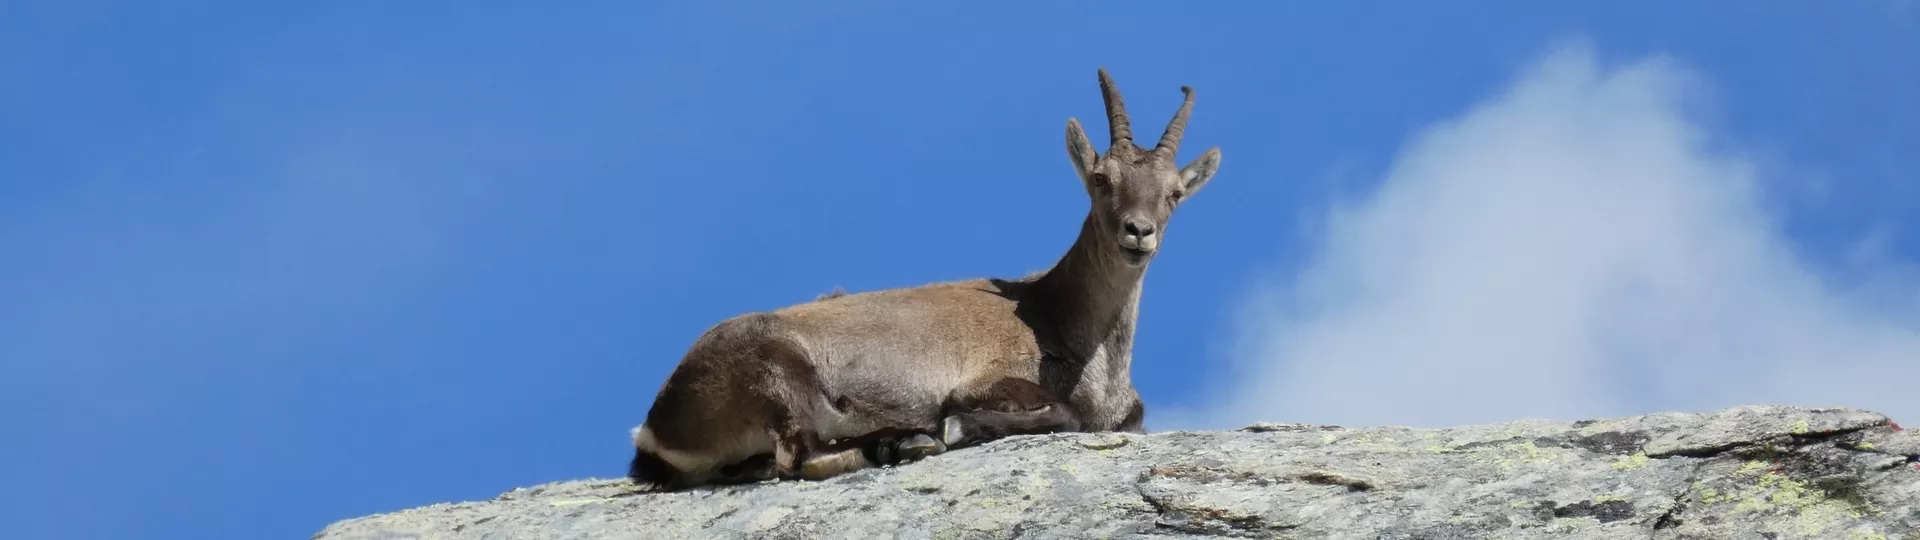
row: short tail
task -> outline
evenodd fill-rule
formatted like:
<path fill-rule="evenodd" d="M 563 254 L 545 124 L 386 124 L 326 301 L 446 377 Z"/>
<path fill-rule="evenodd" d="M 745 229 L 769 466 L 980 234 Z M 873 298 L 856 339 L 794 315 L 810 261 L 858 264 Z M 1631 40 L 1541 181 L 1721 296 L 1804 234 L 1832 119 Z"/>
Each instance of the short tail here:
<path fill-rule="evenodd" d="M 635 428 L 635 455 L 630 463 L 628 477 L 633 483 L 645 487 L 652 487 L 656 489 L 668 489 L 678 484 L 682 474 L 659 455 L 656 449 L 641 444 L 637 444 L 641 428 Z"/>

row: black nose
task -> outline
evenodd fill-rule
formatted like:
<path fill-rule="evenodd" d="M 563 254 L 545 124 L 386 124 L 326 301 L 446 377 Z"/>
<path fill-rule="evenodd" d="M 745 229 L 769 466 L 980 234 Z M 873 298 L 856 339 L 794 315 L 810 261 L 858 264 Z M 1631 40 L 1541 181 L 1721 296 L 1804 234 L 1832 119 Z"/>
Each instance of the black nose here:
<path fill-rule="evenodd" d="M 1137 237 L 1143 237 L 1151 236 L 1155 231 L 1154 225 L 1150 222 L 1142 219 L 1134 218 L 1124 219 L 1123 226 L 1126 232 Z"/>

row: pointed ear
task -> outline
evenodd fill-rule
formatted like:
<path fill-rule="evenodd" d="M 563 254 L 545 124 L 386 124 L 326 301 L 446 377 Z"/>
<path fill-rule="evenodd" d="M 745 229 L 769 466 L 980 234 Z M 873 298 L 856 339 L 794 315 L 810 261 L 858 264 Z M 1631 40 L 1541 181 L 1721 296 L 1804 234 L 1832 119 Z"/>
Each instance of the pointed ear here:
<path fill-rule="evenodd" d="M 1098 155 L 1082 128 L 1076 119 L 1070 117 L 1067 124 L 1066 139 L 1066 147 L 1076 172 L 1083 182 L 1087 180 L 1097 162 Z"/>
<path fill-rule="evenodd" d="M 1185 167 L 1181 169 L 1181 175 L 1184 182 L 1185 197 L 1190 197 L 1208 183 L 1218 169 L 1221 157 L 1221 153 L 1218 147 L 1213 147 Z"/>

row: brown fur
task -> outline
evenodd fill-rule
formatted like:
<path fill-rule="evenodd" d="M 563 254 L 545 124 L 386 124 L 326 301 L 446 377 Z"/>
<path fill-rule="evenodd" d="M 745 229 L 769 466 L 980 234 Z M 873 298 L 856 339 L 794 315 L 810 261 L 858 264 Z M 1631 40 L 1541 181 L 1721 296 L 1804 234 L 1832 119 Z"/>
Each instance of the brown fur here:
<path fill-rule="evenodd" d="M 1144 407 L 1130 381 L 1131 349 L 1143 277 L 1175 207 L 1206 183 L 1218 168 L 1217 147 L 1184 168 L 1175 168 L 1174 155 L 1192 104 L 1192 89 L 1181 87 L 1187 99 L 1154 149 L 1136 147 L 1120 96 L 1104 69 L 1099 71 L 1113 141 L 1106 156 L 1098 156 L 1075 119 L 1067 121 L 1067 152 L 1093 203 L 1072 247 L 1048 270 L 1015 280 L 976 279 L 853 294 L 837 290 L 809 302 L 729 319 L 702 335 L 666 382 L 642 426 L 635 429 L 634 481 L 674 488 L 709 483 L 775 478 L 826 477 L 888 460 L 891 445 L 917 434 L 940 434 L 948 446 L 972 445 L 1010 435 L 1059 431 L 1144 431 Z"/>

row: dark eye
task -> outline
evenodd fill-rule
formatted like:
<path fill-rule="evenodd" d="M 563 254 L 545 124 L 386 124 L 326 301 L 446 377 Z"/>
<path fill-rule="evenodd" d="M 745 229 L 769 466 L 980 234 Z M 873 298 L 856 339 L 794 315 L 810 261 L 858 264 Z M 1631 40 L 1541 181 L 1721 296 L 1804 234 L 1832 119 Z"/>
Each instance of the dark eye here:
<path fill-rule="evenodd" d="M 1184 193 L 1176 190 L 1168 193 L 1167 197 L 1170 202 L 1178 202 L 1184 195 Z"/>
<path fill-rule="evenodd" d="M 1091 183 L 1095 188 L 1104 189 L 1110 186 L 1110 180 L 1108 176 L 1102 173 L 1096 173 L 1091 176 Z"/>

